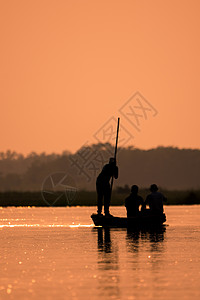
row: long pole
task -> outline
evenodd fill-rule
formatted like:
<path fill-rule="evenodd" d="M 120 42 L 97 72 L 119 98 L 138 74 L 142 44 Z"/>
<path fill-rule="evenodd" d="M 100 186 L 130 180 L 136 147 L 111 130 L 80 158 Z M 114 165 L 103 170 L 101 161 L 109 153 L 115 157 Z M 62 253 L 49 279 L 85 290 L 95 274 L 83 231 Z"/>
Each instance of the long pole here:
<path fill-rule="evenodd" d="M 118 139 L 119 134 L 119 130 L 120 118 L 118 117 L 117 131 L 116 138 L 116 139 L 115 149 L 114 156 L 116 162 L 117 151 Z M 111 193 L 112 195 L 112 190 L 114 177 L 112 175 L 111 182 Z"/>
<path fill-rule="evenodd" d="M 119 130 L 120 118 L 118 117 L 117 131 L 116 140 L 115 150 L 114 157 L 116 159 L 117 152 L 118 138 L 119 134 Z"/>

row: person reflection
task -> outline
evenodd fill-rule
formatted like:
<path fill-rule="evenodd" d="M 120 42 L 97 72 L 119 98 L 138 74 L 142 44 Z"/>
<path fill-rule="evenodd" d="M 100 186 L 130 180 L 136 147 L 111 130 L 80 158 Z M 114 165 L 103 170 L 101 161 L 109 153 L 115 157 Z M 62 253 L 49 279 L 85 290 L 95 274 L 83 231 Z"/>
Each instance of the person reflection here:
<path fill-rule="evenodd" d="M 140 231 L 138 230 L 133 230 L 135 231 L 127 229 L 127 234 L 126 239 L 127 243 L 128 251 L 137 253 L 139 249 L 139 247 Z"/>
<path fill-rule="evenodd" d="M 110 236 L 110 228 L 104 228 L 104 230 L 102 227 L 98 228 L 98 250 L 102 252 L 103 250 L 106 253 L 112 253 L 112 246 Z M 103 238 L 103 229 L 104 231 L 104 241 Z"/>
<path fill-rule="evenodd" d="M 99 267 L 106 270 L 107 269 L 118 269 L 118 248 L 116 244 L 114 246 L 111 239 L 110 230 L 110 228 L 105 228 L 99 227 L 98 229 L 97 227 L 98 235 L 98 249 L 99 257 L 98 261 Z"/>
<path fill-rule="evenodd" d="M 155 229 L 157 230 L 151 230 L 149 234 L 149 238 L 151 247 L 151 251 L 162 252 L 164 251 L 163 243 L 162 242 L 164 241 L 164 237 L 166 229 L 165 226 L 161 226 L 157 228 Z"/>
<path fill-rule="evenodd" d="M 112 242 L 110 228 L 106 228 L 99 227 L 97 230 L 98 257 L 97 263 L 98 265 L 98 284 L 99 298 L 110 299 L 111 294 L 117 300 L 120 295 L 120 290 L 119 286 L 120 282 L 119 271 L 118 245 L 116 244 L 117 238 Z"/>
<path fill-rule="evenodd" d="M 134 253 L 138 252 L 141 247 L 141 251 L 144 245 L 148 245 L 148 241 L 150 246 L 150 251 L 155 252 L 153 251 L 157 251 L 161 252 L 165 250 L 164 249 L 162 245 L 162 243 L 164 240 L 164 235 L 166 230 L 165 226 L 161 226 L 154 228 L 155 227 L 149 228 L 142 228 L 139 230 L 128 230 L 127 228 L 127 234 L 126 238 L 127 242 L 127 250 Z"/>
<path fill-rule="evenodd" d="M 165 237 L 166 227 L 163 225 L 162 225 L 158 227 L 154 227 L 147 229 L 149 230 L 145 229 L 141 230 L 141 240 L 149 241 L 150 245 L 150 251 L 153 252 L 163 252 L 164 250 L 163 245 L 162 241 L 163 242 Z"/>

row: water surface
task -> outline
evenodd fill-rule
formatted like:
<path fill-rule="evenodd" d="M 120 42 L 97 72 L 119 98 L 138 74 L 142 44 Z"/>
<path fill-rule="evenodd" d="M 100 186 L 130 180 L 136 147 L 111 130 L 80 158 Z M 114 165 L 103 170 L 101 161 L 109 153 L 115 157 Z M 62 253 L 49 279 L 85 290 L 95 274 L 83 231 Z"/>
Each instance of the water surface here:
<path fill-rule="evenodd" d="M 105 230 L 101 228 L 94 228 L 90 216 L 94 211 L 94 207 L 60 208 L 0 208 L 0 265 L 1 269 L 0 278 L 0 299 L 145 299 L 200 299 L 200 264 L 199 259 L 200 225 L 199 219 L 200 211 L 200 206 L 171 206 L 164 208 L 168 218 L 164 229 L 153 232 L 129 232 L 125 229 L 115 229 Z M 124 217 L 125 213 L 124 207 L 112 207 L 111 212 L 116 215 Z"/>

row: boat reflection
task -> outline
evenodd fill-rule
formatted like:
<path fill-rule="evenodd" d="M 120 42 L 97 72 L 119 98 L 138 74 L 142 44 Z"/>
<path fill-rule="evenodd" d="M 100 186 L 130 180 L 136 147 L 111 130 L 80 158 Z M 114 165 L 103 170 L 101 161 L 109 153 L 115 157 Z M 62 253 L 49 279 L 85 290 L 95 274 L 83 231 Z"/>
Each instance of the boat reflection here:
<path fill-rule="evenodd" d="M 117 238 L 120 234 L 120 241 L 124 233 L 126 233 L 125 237 L 127 250 L 131 252 L 137 252 L 142 244 L 149 242 L 150 251 L 162 251 L 162 242 L 165 240 L 166 226 L 162 225 L 158 227 L 149 228 L 135 229 L 129 229 L 105 228 L 99 227 L 93 228 L 93 232 L 97 234 L 97 238 L 98 252 L 101 253 L 115 253 L 115 258 L 117 252 L 119 251 L 118 238 Z M 109 260 L 107 260 L 107 264 L 111 259 L 112 261 L 112 256 L 109 256 Z"/>
<path fill-rule="evenodd" d="M 166 226 L 163 225 L 158 227 L 152 228 L 145 228 L 138 230 L 131 230 L 127 229 L 126 242 L 127 240 L 127 250 L 131 252 L 135 252 L 139 251 L 140 245 L 141 247 L 144 243 L 149 242 L 150 249 L 148 250 L 153 251 L 163 251 L 162 246 L 162 242 L 164 241 L 166 229 Z"/>
<path fill-rule="evenodd" d="M 119 250 L 117 242 L 113 237 L 111 240 L 111 232 L 110 228 L 106 228 L 98 227 L 99 228 L 94 228 L 92 232 L 96 235 L 97 233 L 97 267 L 99 271 L 98 278 L 98 289 L 99 297 L 109 298 L 112 297 L 116 298 L 120 296 L 120 290 L 119 285 L 120 287 L 119 264 Z"/>
<path fill-rule="evenodd" d="M 129 266 L 133 270 L 140 268 L 140 264 L 146 262 L 152 265 L 152 269 L 156 270 L 162 266 L 162 261 L 164 261 L 164 255 L 157 255 L 158 253 L 163 254 L 165 246 L 163 242 L 165 238 L 166 226 L 152 229 L 128 230 L 124 228 L 106 228 L 98 227 L 91 229 L 97 241 L 97 267 L 99 272 L 98 275 L 98 289 L 101 296 L 109 297 L 111 295 L 115 295 L 116 297 L 120 297 L 121 272 L 123 272 L 125 266 Z M 127 262 L 127 254 L 129 258 Z"/>
<path fill-rule="evenodd" d="M 98 264 L 100 268 L 105 269 L 118 269 L 118 246 L 116 242 L 111 240 L 111 233 L 110 228 L 103 228 L 99 227 L 98 229 L 97 227 L 97 236 L 98 256 Z"/>
<path fill-rule="evenodd" d="M 98 231 L 98 249 L 100 252 L 111 253 L 112 253 L 112 245 L 110 235 L 110 228 L 99 228 L 97 229 Z"/>

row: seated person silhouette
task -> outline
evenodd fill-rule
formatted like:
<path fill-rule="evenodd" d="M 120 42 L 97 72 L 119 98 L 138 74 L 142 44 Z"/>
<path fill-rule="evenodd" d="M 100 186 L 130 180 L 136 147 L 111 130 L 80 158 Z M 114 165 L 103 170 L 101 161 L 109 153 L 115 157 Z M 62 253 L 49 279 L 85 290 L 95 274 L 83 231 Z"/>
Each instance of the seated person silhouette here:
<path fill-rule="evenodd" d="M 106 216 L 112 216 L 109 212 L 110 201 L 111 195 L 111 190 L 110 179 L 111 179 L 113 175 L 116 180 L 118 177 L 118 168 L 116 165 L 116 159 L 114 158 L 110 158 L 109 163 L 105 165 L 104 166 L 101 172 L 98 176 L 96 182 L 97 199 L 97 203 L 98 211 L 97 210 L 98 215 L 102 215 L 102 211 L 103 199 L 104 201 L 104 212 Z"/>
<path fill-rule="evenodd" d="M 141 204 L 143 210 L 144 206 L 144 201 L 142 197 L 138 195 L 138 187 L 137 185 L 133 185 L 131 188 L 131 192 L 129 196 L 125 199 L 125 205 L 127 212 L 127 217 L 134 217 L 138 215 L 139 213 L 139 208 Z"/>
<path fill-rule="evenodd" d="M 162 193 L 158 192 L 158 188 L 156 184 L 152 184 L 150 187 L 151 194 L 149 194 L 146 198 L 145 204 L 148 204 L 151 211 L 154 213 L 158 214 L 163 213 L 163 202 L 167 200 L 165 196 Z"/>

